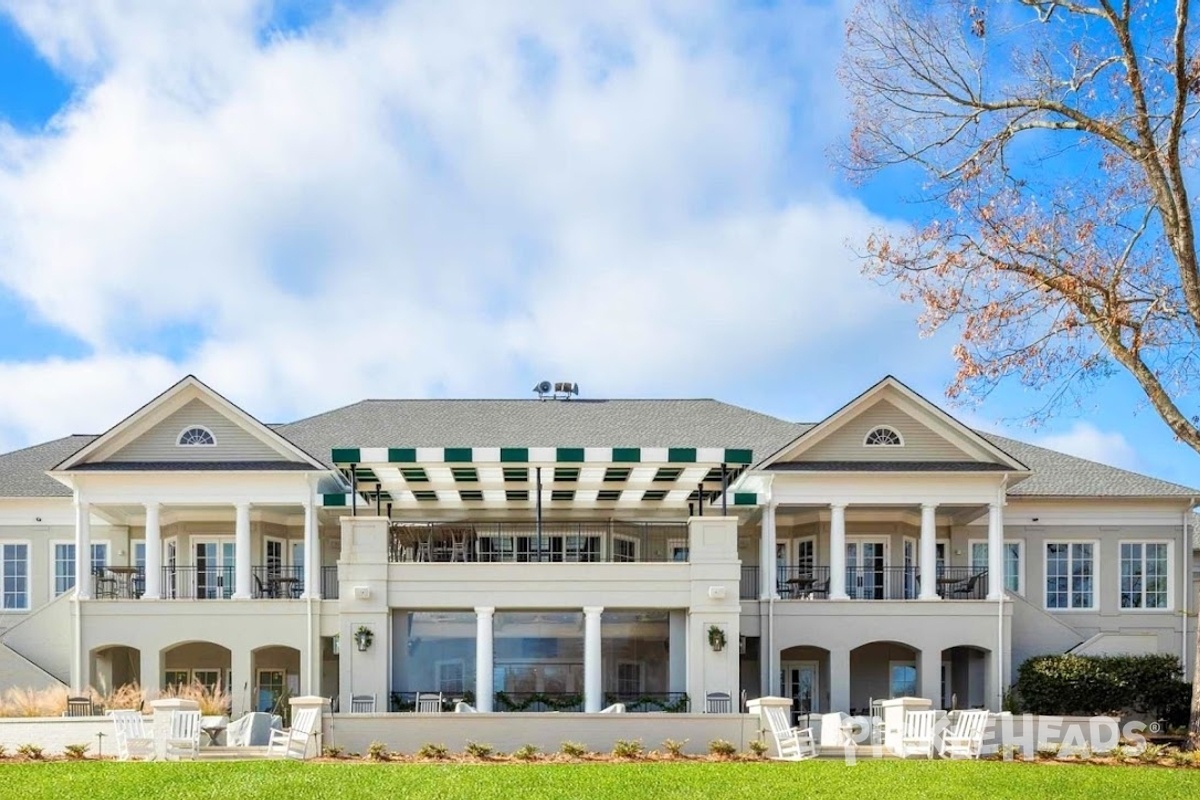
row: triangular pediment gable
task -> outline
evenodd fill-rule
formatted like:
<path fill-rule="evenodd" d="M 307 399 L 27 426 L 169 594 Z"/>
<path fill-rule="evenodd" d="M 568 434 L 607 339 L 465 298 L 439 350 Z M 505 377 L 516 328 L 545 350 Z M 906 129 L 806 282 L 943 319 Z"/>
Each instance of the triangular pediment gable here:
<path fill-rule="evenodd" d="M 117 468 L 179 463 L 182 470 L 190 464 L 257 464 L 268 470 L 274 464 L 291 469 L 309 467 L 315 470 L 327 469 L 317 460 L 194 377 L 189 375 L 61 463 L 52 471 L 61 471 L 110 464 Z M 208 431 L 213 443 L 200 446 L 183 446 L 179 444 L 181 433 L 195 429 Z"/>
<path fill-rule="evenodd" d="M 998 469 L 1026 472 L 1026 466 L 894 378 L 889 376 L 764 460 L 758 467 L 765 468 L 775 465 L 812 463 L 842 466 L 858 462 L 869 463 L 961 465 L 965 470 L 980 465 L 993 465 Z M 868 434 L 880 428 L 895 432 L 900 442 L 896 446 L 867 445 Z"/>

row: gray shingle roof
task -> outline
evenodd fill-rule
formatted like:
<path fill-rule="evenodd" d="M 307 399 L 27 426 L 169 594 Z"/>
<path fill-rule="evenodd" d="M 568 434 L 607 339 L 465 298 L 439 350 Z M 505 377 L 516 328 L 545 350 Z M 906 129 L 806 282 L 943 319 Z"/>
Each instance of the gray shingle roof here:
<path fill-rule="evenodd" d="M 709 399 L 675 400 L 575 400 L 566 401 L 512 400 L 368 400 L 276 428 L 278 432 L 315 457 L 327 460 L 334 447 L 685 447 L 750 448 L 757 461 L 794 439 L 804 427 L 753 411 Z"/>
<path fill-rule="evenodd" d="M 45 472 L 95 439 L 94 435 L 74 435 L 0 455 L 0 498 L 33 497 L 50 497 L 71 496 L 71 492 L 67 487 L 45 475 Z"/>
<path fill-rule="evenodd" d="M 1009 490 L 1010 496 L 1109 497 L 1200 497 L 1200 490 L 1158 479 L 989 433 L 980 434 L 1031 468 L 1032 475 Z"/>

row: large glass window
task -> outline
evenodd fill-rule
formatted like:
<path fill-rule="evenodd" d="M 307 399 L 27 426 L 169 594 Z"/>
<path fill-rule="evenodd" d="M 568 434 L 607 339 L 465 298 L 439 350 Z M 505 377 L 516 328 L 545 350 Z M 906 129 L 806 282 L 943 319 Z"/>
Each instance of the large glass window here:
<path fill-rule="evenodd" d="M 1169 545 L 1165 542 L 1121 542 L 1120 547 L 1120 607 L 1124 609 L 1165 609 L 1169 607 Z"/>
<path fill-rule="evenodd" d="M 0 548 L 0 571 L 2 571 L 2 608 L 8 610 L 27 610 L 29 606 L 29 561 L 28 544 L 3 544 Z"/>
<path fill-rule="evenodd" d="M 1023 595 L 1023 555 L 1024 543 L 1018 540 L 1014 541 L 1006 540 L 1003 544 L 1003 553 L 1005 589 Z M 973 540 L 970 544 L 970 565 L 973 572 L 985 571 L 989 568 L 987 540 Z"/>
<path fill-rule="evenodd" d="M 441 693 L 447 702 L 462 700 L 475 703 L 476 614 L 472 611 L 410 611 L 396 613 L 394 619 L 396 648 L 393 654 L 393 690 L 390 706 L 393 710 L 412 710 L 417 693 Z"/>
<path fill-rule="evenodd" d="M 914 662 L 890 662 L 889 687 L 890 697 L 894 698 L 901 697 L 917 697 L 917 670 Z"/>
<path fill-rule="evenodd" d="M 493 682 L 496 693 L 494 707 L 495 711 L 581 711 L 583 696 L 583 613 L 575 611 L 506 612 L 496 612 L 494 620 L 494 661 Z"/>
<path fill-rule="evenodd" d="M 57 542 L 52 545 L 53 574 L 53 592 L 56 597 L 74 588 L 75 582 L 75 544 L 71 542 Z M 92 554 L 91 574 L 95 575 L 101 573 L 108 564 L 108 542 L 94 542 L 91 544 Z"/>
<path fill-rule="evenodd" d="M 672 708 L 672 704 L 682 703 L 682 696 L 670 695 L 669 612 L 665 610 L 621 610 L 604 612 L 601 620 L 604 705 L 623 702 L 629 711 L 683 710 Z"/>
<path fill-rule="evenodd" d="M 1095 607 L 1094 579 L 1095 570 L 1094 555 L 1094 542 L 1047 542 L 1046 547 L 1046 608 L 1051 609 L 1091 609 Z"/>

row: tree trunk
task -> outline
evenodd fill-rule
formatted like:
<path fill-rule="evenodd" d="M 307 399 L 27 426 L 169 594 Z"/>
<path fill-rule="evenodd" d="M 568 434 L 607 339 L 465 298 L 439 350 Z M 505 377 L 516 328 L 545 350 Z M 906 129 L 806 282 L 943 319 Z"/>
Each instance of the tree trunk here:
<path fill-rule="evenodd" d="M 1191 750 L 1200 750 L 1200 613 L 1197 617 L 1196 645 L 1193 657 L 1192 690 L 1187 747 Z M 1185 615 L 1183 622 L 1185 631 L 1189 617 Z M 1196 593 L 1192 600 L 1200 600 L 1200 593 Z M 1200 611 L 1200 605 L 1193 605 L 1194 608 Z"/>

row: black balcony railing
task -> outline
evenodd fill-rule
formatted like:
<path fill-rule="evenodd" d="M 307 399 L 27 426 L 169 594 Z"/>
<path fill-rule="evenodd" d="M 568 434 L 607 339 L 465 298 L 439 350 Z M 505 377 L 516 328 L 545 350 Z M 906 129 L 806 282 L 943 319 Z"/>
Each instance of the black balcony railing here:
<path fill-rule="evenodd" d="M 919 590 L 917 570 L 913 567 L 851 566 L 846 569 L 846 591 L 851 599 L 866 600 L 897 600 L 916 599 Z"/>
<path fill-rule="evenodd" d="M 501 712 L 583 712 L 584 697 L 582 693 L 522 692 L 507 692 L 501 691 L 495 693 L 494 711 Z"/>
<path fill-rule="evenodd" d="M 321 566 L 321 597 L 324 599 L 339 599 L 339 594 L 338 569 L 336 566 Z"/>
<path fill-rule="evenodd" d="M 394 562 L 659 562 L 688 561 L 688 534 L 686 522 L 662 522 L 646 523 L 594 521 L 565 521 L 543 522 L 539 536 L 536 522 L 394 523 L 389 529 L 389 561 Z"/>
<path fill-rule="evenodd" d="M 409 691 L 398 692 L 394 691 L 389 693 L 389 712 L 413 712 L 416 708 L 416 702 L 418 694 L 428 698 L 436 696 L 438 692 L 430 690 L 421 692 Z M 442 693 L 441 705 L 444 712 L 453 712 L 457 703 L 461 701 L 474 705 L 475 697 L 473 692 L 468 691 L 460 695 Z"/>
<path fill-rule="evenodd" d="M 171 566 L 163 567 L 162 586 L 162 597 L 170 599 L 208 600 L 215 599 L 227 599 L 232 596 L 235 586 L 235 569 L 232 565 L 217 567 Z"/>
<path fill-rule="evenodd" d="M 747 600 L 758 599 L 760 594 L 759 579 L 759 568 L 756 566 L 744 566 L 741 567 L 740 588 L 740 599 Z"/>
<path fill-rule="evenodd" d="M 304 567 L 275 565 L 260 566 L 252 566 L 251 575 L 251 594 L 256 599 L 295 599 L 301 597 L 304 592 Z"/>
<path fill-rule="evenodd" d="M 93 585 L 92 596 L 98 599 L 136 599 L 141 597 L 145 588 L 145 576 L 144 569 L 139 567 L 105 567 L 94 570 L 92 579 Z"/>
<path fill-rule="evenodd" d="M 653 712 L 686 713 L 690 710 L 690 700 L 687 692 L 662 692 L 628 693 L 609 692 L 605 694 L 605 705 L 624 704 L 626 712 Z"/>
<path fill-rule="evenodd" d="M 937 575 L 937 594 L 945 599 L 976 600 L 986 599 L 988 592 L 988 575 L 986 570 L 981 570 L 969 567 L 939 567 Z"/>
<path fill-rule="evenodd" d="M 777 566 L 776 590 L 781 599 L 826 599 L 829 593 L 830 575 L 829 567 L 821 566 Z"/>

